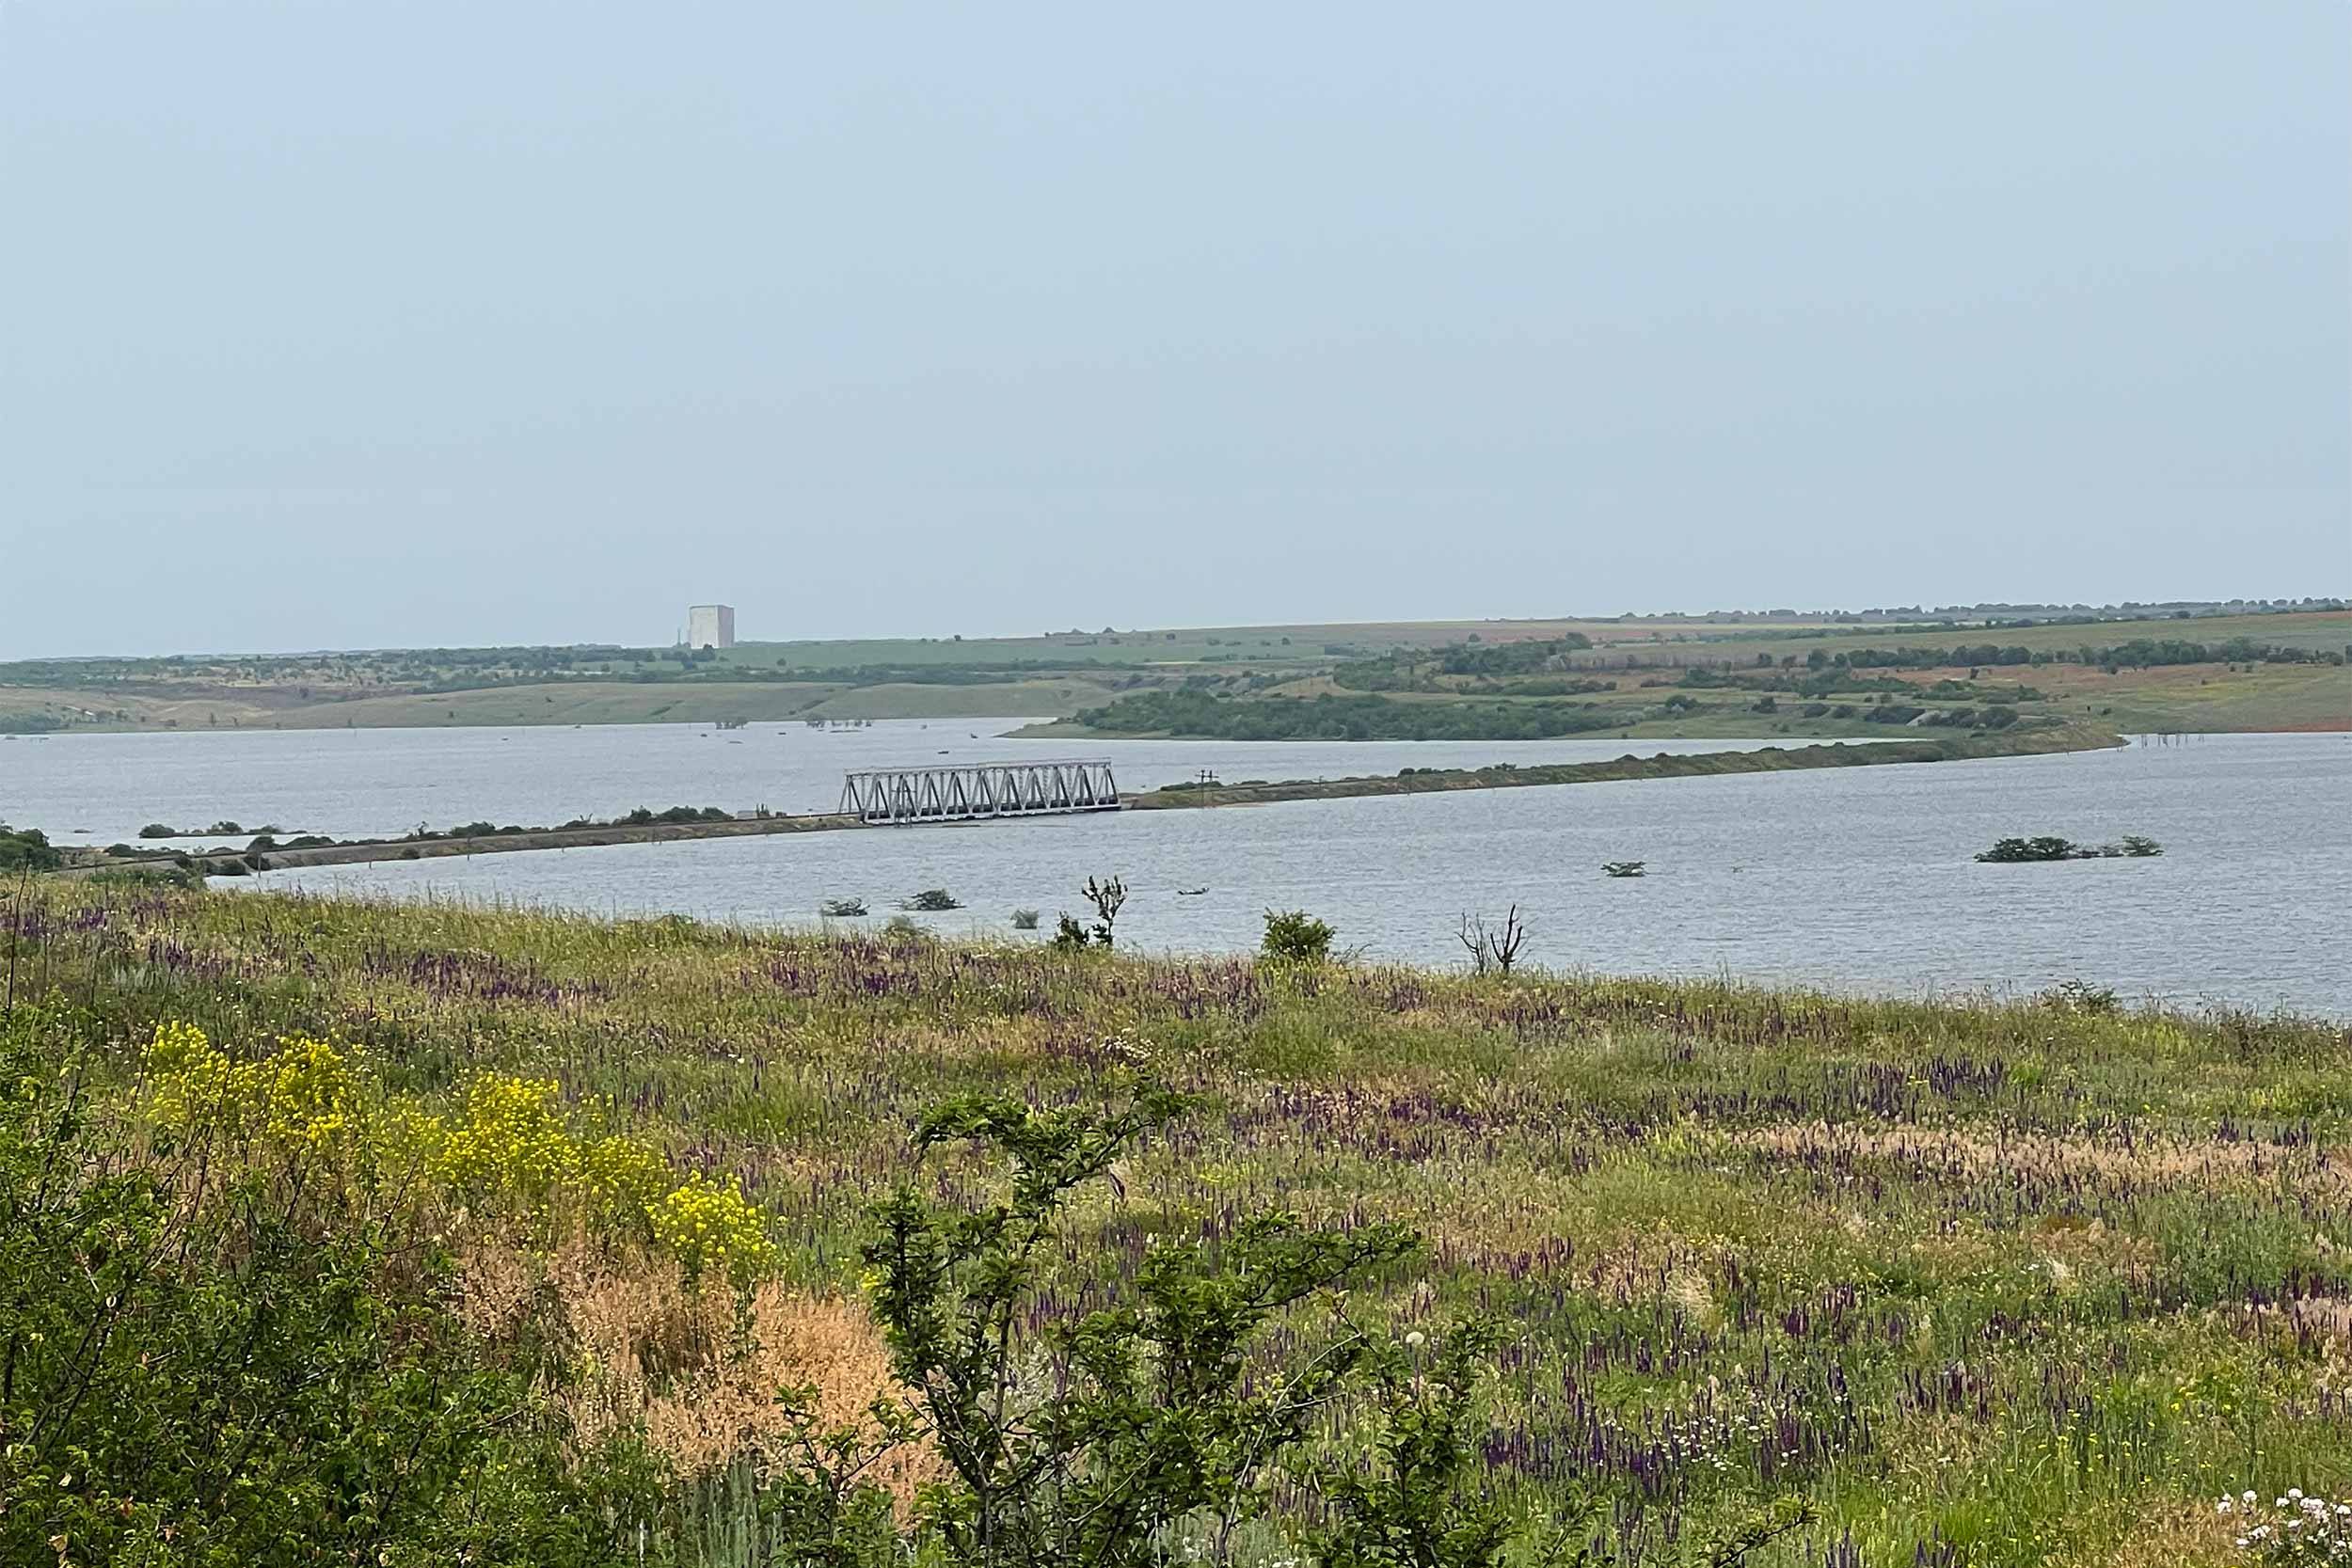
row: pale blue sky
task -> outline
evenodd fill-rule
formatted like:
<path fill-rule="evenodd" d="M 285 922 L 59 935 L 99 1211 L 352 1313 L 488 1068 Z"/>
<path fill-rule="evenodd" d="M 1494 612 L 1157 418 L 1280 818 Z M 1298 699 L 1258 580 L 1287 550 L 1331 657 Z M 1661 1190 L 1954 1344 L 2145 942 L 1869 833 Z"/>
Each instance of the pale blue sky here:
<path fill-rule="evenodd" d="M 2341 3 L 2093 3 L 1127 7 L 0 0 L 0 655 L 668 639 L 690 600 L 734 602 L 746 638 L 1789 605 L 2343 594 L 2352 590 L 2352 14 Z"/>

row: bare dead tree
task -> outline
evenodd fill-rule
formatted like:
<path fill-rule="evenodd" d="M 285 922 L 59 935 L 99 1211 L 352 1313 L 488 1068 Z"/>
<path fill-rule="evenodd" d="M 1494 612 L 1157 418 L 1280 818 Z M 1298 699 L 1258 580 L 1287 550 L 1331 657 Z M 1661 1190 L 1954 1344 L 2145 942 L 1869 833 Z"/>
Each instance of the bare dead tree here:
<path fill-rule="evenodd" d="M 1502 928 L 1489 935 L 1489 948 L 1501 972 L 1506 974 L 1510 973 L 1529 934 L 1526 927 L 1520 922 L 1515 902 L 1507 911 Z"/>
<path fill-rule="evenodd" d="M 1457 938 L 1470 953 L 1474 974 L 1483 974 L 1492 970 L 1508 975 L 1529 936 L 1529 929 L 1518 918 L 1516 903 L 1512 905 L 1500 927 L 1490 926 L 1485 914 L 1462 914 Z"/>
<path fill-rule="evenodd" d="M 1489 967 L 1490 958 L 1483 915 L 1475 921 L 1466 911 L 1461 916 L 1457 938 L 1470 953 L 1475 974 L 1484 974 Z"/>

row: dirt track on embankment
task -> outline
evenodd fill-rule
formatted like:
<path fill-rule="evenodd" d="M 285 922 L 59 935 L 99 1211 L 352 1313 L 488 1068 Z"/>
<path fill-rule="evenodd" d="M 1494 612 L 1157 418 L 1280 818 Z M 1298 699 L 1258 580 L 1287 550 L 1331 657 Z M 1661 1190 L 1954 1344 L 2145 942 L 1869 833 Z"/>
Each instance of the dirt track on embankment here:
<path fill-rule="evenodd" d="M 261 871 L 497 853 L 834 831 L 866 826 L 855 817 L 833 814 L 714 821 L 608 825 L 589 828 L 536 830 L 481 835 L 349 842 L 298 848 L 202 852 L 111 859 L 103 863 L 73 867 L 60 875 L 89 877 L 105 871 L 183 864 L 210 875 L 236 875 Z"/>

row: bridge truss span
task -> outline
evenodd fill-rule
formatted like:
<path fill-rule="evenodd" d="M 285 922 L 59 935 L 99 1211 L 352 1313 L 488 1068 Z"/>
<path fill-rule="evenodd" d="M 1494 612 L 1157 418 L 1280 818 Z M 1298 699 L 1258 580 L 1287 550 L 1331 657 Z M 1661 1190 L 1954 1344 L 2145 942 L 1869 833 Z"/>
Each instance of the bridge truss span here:
<path fill-rule="evenodd" d="M 895 825 L 1117 810 L 1121 806 L 1111 765 L 1107 760 L 1060 760 L 949 767 L 888 768 L 847 773 L 839 811 L 869 824 Z"/>

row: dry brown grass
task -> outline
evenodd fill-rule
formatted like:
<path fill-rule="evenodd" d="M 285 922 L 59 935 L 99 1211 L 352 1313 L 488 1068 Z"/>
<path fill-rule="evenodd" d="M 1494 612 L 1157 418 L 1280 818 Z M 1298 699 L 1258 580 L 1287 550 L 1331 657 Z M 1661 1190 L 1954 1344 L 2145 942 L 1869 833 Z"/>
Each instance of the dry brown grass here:
<path fill-rule="evenodd" d="M 808 1387 L 822 1425 L 871 1428 L 868 1406 L 892 1388 L 888 1351 L 869 1315 L 857 1302 L 793 1291 L 773 1280 L 758 1286 L 743 1307 L 724 1290 L 689 1291 L 671 1264 L 608 1258 L 574 1241 L 538 1257 L 504 1245 L 478 1245 L 464 1259 L 464 1312 L 472 1325 L 493 1336 L 512 1331 L 534 1304 L 554 1307 L 576 1339 L 584 1376 L 570 1401 L 582 1435 L 589 1438 L 639 1424 L 649 1443 L 685 1476 L 714 1473 L 747 1456 L 774 1458 L 786 1425 L 781 1390 Z M 909 1447 L 886 1455 L 869 1474 L 904 1507 L 919 1485 L 940 1474 L 938 1457 L 927 1448 Z"/>
<path fill-rule="evenodd" d="M 2340 1148 L 2291 1149 L 2248 1141 L 2233 1142 L 2150 1134 L 2129 1141 L 2030 1133 L 1996 1134 L 1956 1129 L 1836 1127 L 1820 1123 L 1769 1127 L 1726 1135 L 1726 1143 L 1792 1160 L 1876 1160 L 1916 1167 L 1923 1173 L 1947 1177 L 1975 1176 L 1998 1168 L 2127 1177 L 2169 1183 L 2209 1181 L 2225 1177 L 2276 1180 L 2339 1198 L 2352 1195 L 2352 1151 Z"/>
<path fill-rule="evenodd" d="M 2217 1568 L 2244 1561 L 2233 1546 L 2233 1533 L 2223 1528 L 2211 1503 L 2143 1504 L 2119 1522 L 2116 1531 L 2097 1548 L 2074 1552 L 2064 1560 L 2067 1568 Z"/>

